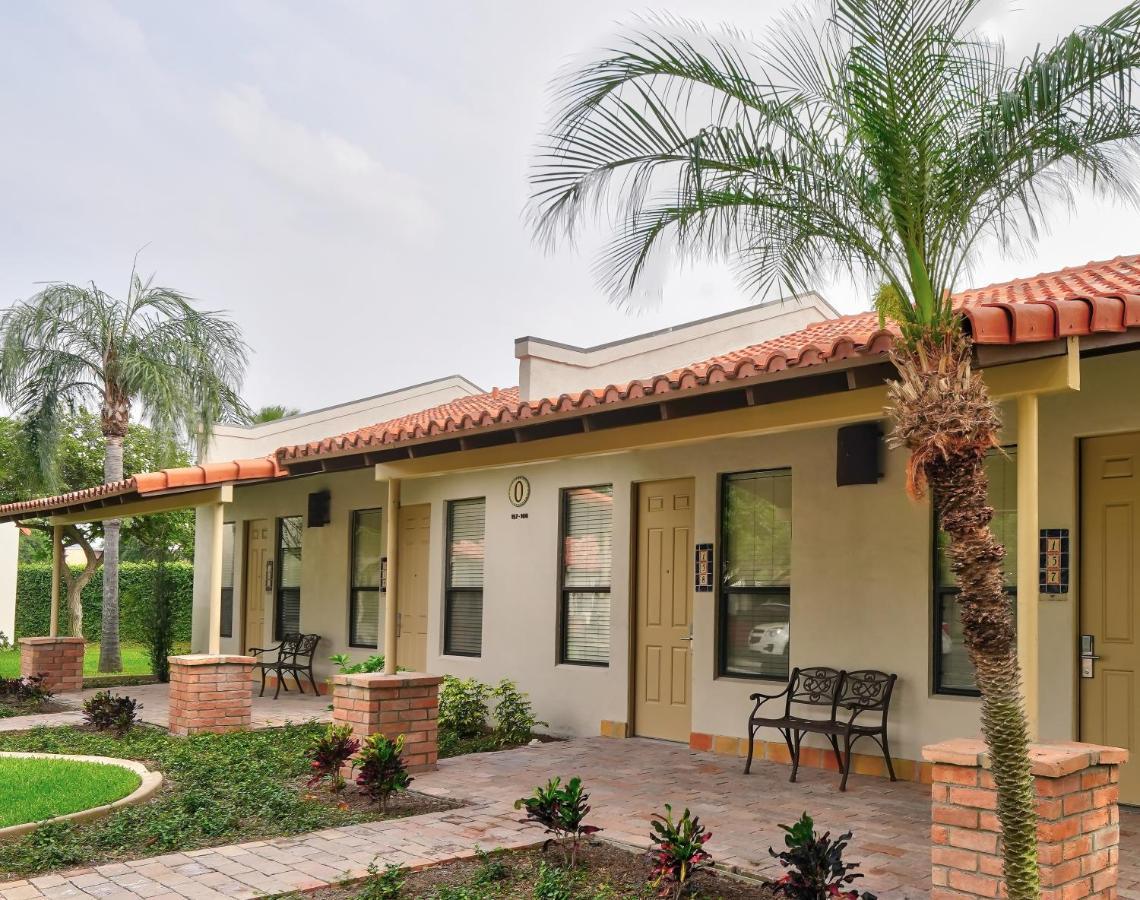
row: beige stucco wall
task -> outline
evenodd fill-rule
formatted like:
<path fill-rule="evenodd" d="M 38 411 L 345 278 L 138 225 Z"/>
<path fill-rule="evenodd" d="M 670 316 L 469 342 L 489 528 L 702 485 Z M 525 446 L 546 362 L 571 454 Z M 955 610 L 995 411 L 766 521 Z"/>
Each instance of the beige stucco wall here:
<path fill-rule="evenodd" d="M 793 470 L 792 664 L 884 668 L 900 675 L 892 716 L 892 743 L 897 757 L 916 759 L 923 743 L 977 733 L 977 701 L 931 693 L 931 518 L 928 503 L 908 500 L 903 489 L 904 455 L 888 454 L 885 479 L 877 485 L 838 488 L 835 484 L 835 429 L 825 428 L 772 436 L 716 440 L 707 443 L 403 481 L 403 504 L 432 504 L 428 656 L 430 670 L 493 680 L 511 676 L 532 694 L 537 712 L 556 733 L 596 734 L 601 720 L 629 721 L 630 567 L 633 487 L 637 482 L 682 477 L 696 479 L 695 542 L 718 542 L 716 492 L 720 473 L 789 466 Z M 328 673 L 327 655 L 343 651 L 360 658 L 369 651 L 347 648 L 349 517 L 351 509 L 383 506 L 386 486 L 366 470 L 237 489 L 227 522 L 304 513 L 308 492 L 330 489 L 333 521 L 322 529 L 305 529 L 303 541 L 302 627 L 325 635 L 321 670 Z M 615 547 L 610 667 L 604 669 L 556 664 L 559 489 L 601 483 L 613 483 Z M 1140 382 L 1140 353 L 1084 360 L 1083 392 L 1042 398 L 1040 527 L 1070 527 L 1078 543 L 1077 448 L 1079 437 L 1140 428 L 1140 407 L 1127 388 Z M 487 522 L 483 656 L 478 659 L 442 656 L 444 501 L 475 496 L 487 497 Z M 1077 737 L 1075 653 L 1079 572 L 1074 568 L 1071 594 L 1040 602 L 1041 733 L 1046 739 Z M 693 731 L 742 736 L 751 694 L 762 682 L 714 677 L 716 594 L 696 594 L 694 604 Z M 518 473 L 529 477 L 532 497 L 521 511 L 509 505 L 506 486 Z M 196 646 L 204 645 L 204 606 L 198 601 L 195 617 Z M 1005 442 L 1016 443 L 1016 416 L 1007 407 Z M 241 526 L 234 583 L 242 585 Z M 238 650 L 236 637 L 224 649 Z"/>

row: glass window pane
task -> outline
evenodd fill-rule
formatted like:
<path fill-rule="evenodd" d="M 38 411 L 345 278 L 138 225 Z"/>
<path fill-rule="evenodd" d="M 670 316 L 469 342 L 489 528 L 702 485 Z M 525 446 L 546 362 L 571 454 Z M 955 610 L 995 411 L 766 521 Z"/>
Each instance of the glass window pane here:
<path fill-rule="evenodd" d="M 278 638 L 285 634 L 300 632 L 300 588 L 282 588 L 279 592 L 279 627 Z"/>
<path fill-rule="evenodd" d="M 950 591 L 941 595 L 938 646 L 940 657 L 940 690 L 972 691 L 976 690 L 974 671 L 966 650 L 961 621 L 960 608 L 956 591 Z"/>
<path fill-rule="evenodd" d="M 223 523 L 221 613 L 220 634 L 224 637 L 232 637 L 233 617 L 233 602 L 235 522 Z"/>
<path fill-rule="evenodd" d="M 382 615 L 379 589 L 366 589 L 352 590 L 352 609 L 351 638 L 350 642 L 353 646 L 370 647 L 378 647 L 379 623 Z"/>
<path fill-rule="evenodd" d="M 300 516 L 280 518 L 278 531 L 277 580 L 276 636 L 279 640 L 284 634 L 300 632 L 300 624 L 302 539 L 303 521 Z"/>
<path fill-rule="evenodd" d="M 788 594 L 730 592 L 724 597 L 724 671 L 730 674 L 786 678 L 789 672 L 790 628 L 790 598 Z"/>
<path fill-rule="evenodd" d="M 382 554 L 381 533 L 382 512 L 379 508 L 353 511 L 352 558 L 352 586 L 356 588 L 380 588 L 380 562 Z"/>
<path fill-rule="evenodd" d="M 612 567 L 612 529 L 613 495 L 612 485 L 572 489 L 565 492 L 565 510 L 563 548 L 563 586 L 569 588 L 610 588 Z"/>
<path fill-rule="evenodd" d="M 609 655 L 611 603 L 610 592 L 598 593 L 568 592 L 565 597 L 564 644 L 564 662 L 579 663 L 607 664 Z"/>
<path fill-rule="evenodd" d="M 722 566 L 724 585 L 734 587 L 789 587 L 791 575 L 791 470 L 774 471 L 735 474 L 725 477 L 723 503 L 723 553 Z"/>
<path fill-rule="evenodd" d="M 448 619 L 446 623 L 445 644 L 445 654 L 477 656 L 481 653 L 482 617 L 483 596 L 482 591 L 454 590 L 448 592 Z"/>
<path fill-rule="evenodd" d="M 448 506 L 448 532 L 449 536 L 448 559 L 449 588 L 483 588 L 484 554 L 485 500 L 481 498 L 469 500 L 451 501 Z"/>
<path fill-rule="evenodd" d="M 994 511 L 991 527 L 996 538 L 1006 550 L 1003 566 L 1003 581 L 1007 588 L 1016 588 L 1017 551 L 1017 448 L 1002 448 L 993 450 L 988 454 L 985 465 L 989 484 L 988 500 Z M 936 558 L 936 585 L 940 587 L 954 587 L 956 583 L 947 552 L 949 537 L 936 526 L 937 553 Z"/>

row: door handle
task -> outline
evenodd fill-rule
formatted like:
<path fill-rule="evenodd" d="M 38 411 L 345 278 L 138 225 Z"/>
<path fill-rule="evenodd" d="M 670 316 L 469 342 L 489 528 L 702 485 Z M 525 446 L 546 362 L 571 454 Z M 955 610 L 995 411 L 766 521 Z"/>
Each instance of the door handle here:
<path fill-rule="evenodd" d="M 1089 634 L 1082 634 L 1080 638 L 1080 676 L 1084 679 L 1090 679 L 1095 678 L 1094 663 L 1102 658 L 1095 653 L 1095 639 L 1093 635 Z"/>
<path fill-rule="evenodd" d="M 681 638 L 679 639 L 682 641 L 690 642 L 694 640 L 694 636 L 690 633 L 689 635 Z"/>

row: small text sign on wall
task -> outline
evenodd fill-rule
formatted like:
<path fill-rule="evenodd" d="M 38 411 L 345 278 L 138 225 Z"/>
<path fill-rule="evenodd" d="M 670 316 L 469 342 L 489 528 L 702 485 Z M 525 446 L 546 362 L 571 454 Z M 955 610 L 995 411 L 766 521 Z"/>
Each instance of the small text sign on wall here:
<path fill-rule="evenodd" d="M 1039 549 L 1040 581 L 1040 592 L 1047 594 L 1067 594 L 1069 589 L 1070 565 L 1070 538 L 1068 529 L 1042 529 L 1040 533 Z"/>
<path fill-rule="evenodd" d="M 713 543 L 702 543 L 696 545 L 695 554 L 695 582 L 694 591 L 699 592 L 713 592 Z"/>

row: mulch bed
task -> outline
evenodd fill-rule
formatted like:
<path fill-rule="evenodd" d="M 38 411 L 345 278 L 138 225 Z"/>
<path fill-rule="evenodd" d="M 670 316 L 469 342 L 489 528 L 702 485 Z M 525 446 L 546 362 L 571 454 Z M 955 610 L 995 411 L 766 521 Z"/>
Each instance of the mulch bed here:
<path fill-rule="evenodd" d="M 335 796 L 331 791 L 307 789 L 302 781 L 298 781 L 298 787 L 303 790 L 306 798 L 343 811 L 360 814 L 372 818 L 400 818 L 434 812 L 441 812 L 460 808 L 461 804 L 453 801 L 418 793 L 413 789 L 393 795 L 389 801 L 386 813 L 381 817 L 380 808 L 351 782 L 344 790 Z"/>
<path fill-rule="evenodd" d="M 0 702 L 0 719 L 22 716 L 48 714 L 61 712 L 74 711 L 74 707 L 52 700 L 40 702 L 22 703 L 4 700 Z"/>
<path fill-rule="evenodd" d="M 596 898 L 651 898 L 657 896 L 656 889 L 646 882 L 648 868 L 643 855 L 603 843 L 594 843 L 582 850 L 577 872 L 572 875 L 566 872 L 552 880 L 549 870 L 563 868 L 562 855 L 556 848 L 547 850 L 535 849 L 492 854 L 488 857 L 463 860 L 440 864 L 408 875 L 398 895 L 370 892 L 368 882 L 321 890 L 305 895 L 316 900 L 351 900 L 366 896 L 396 896 L 403 900 L 422 897 L 426 900 L 512 900 L 537 897 L 564 897 L 568 900 L 592 900 Z M 692 897 L 729 900 L 772 900 L 775 895 L 763 885 L 708 871 L 699 875 Z M 550 888 L 560 886 L 566 893 Z"/>

